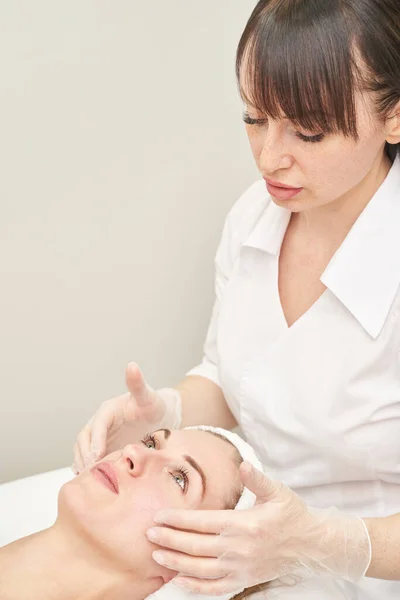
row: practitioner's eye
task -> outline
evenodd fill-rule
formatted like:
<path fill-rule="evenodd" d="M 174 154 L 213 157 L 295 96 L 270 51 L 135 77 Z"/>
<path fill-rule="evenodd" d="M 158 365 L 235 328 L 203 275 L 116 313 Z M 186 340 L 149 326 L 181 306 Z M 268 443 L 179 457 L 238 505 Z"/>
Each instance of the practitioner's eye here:
<path fill-rule="evenodd" d="M 147 448 L 152 449 L 158 449 L 159 445 L 157 440 L 155 436 L 151 434 L 146 434 L 146 435 L 141 441 Z"/>
<path fill-rule="evenodd" d="M 177 485 L 182 489 L 183 493 L 186 493 L 188 488 L 189 482 L 189 474 L 187 470 L 183 468 L 178 468 L 180 469 L 175 470 L 170 473 L 172 478 L 176 481 Z"/>
<path fill-rule="evenodd" d="M 300 132 L 296 132 L 296 136 L 304 142 L 309 143 L 317 143 L 322 141 L 325 137 L 326 136 L 322 133 L 317 134 L 308 136 L 303 134 Z"/>
<path fill-rule="evenodd" d="M 262 126 L 268 123 L 268 119 L 257 119 L 250 117 L 248 113 L 246 111 L 243 115 L 243 120 L 246 124 L 251 125 Z"/>

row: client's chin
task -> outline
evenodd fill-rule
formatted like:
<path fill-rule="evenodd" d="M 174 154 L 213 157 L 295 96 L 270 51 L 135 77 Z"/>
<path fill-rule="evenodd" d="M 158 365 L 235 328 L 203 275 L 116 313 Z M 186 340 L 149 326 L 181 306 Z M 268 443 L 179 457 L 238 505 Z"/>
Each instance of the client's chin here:
<path fill-rule="evenodd" d="M 90 471 L 86 471 L 63 486 L 60 491 L 58 499 L 58 515 L 56 526 L 64 531 L 64 535 L 79 540 L 79 543 L 87 547 L 87 551 L 102 568 L 114 573 L 116 577 L 114 581 L 118 590 L 115 596 L 116 600 L 142 600 L 159 589 L 175 577 L 177 573 L 161 566 L 152 559 L 152 552 L 158 548 L 147 539 L 146 531 L 153 523 L 153 518 L 159 507 L 137 513 L 133 501 L 131 514 L 126 516 L 119 503 L 119 497 L 100 483 Z"/>

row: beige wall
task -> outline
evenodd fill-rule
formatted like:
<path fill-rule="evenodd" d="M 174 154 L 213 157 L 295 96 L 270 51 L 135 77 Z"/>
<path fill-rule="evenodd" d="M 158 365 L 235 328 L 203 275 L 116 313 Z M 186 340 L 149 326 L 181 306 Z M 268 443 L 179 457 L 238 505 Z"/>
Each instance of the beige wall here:
<path fill-rule="evenodd" d="M 34 0 L 0 0 L 0 154 L 1 166 L 0 189 L 0 332 L 0 482 L 70 464 L 76 434 L 102 401 L 124 390 L 124 367 L 129 360 L 137 360 L 153 386 L 174 384 L 199 358 L 213 299 L 213 258 L 224 216 L 239 194 L 257 177 L 243 129 L 234 76 L 235 44 L 256 0 Z"/>

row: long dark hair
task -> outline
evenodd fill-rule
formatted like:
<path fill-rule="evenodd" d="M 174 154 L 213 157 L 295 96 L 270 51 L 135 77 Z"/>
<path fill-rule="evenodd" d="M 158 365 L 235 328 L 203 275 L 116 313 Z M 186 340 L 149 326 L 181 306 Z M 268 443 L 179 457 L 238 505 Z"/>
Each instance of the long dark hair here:
<path fill-rule="evenodd" d="M 242 97 L 263 114 L 275 119 L 283 113 L 296 124 L 307 129 L 342 134 L 358 139 L 355 100 L 356 90 L 374 91 L 377 115 L 384 121 L 395 108 L 400 99 L 400 0 L 260 0 L 256 6 L 243 33 L 237 50 L 236 71 Z M 397 146 L 387 144 L 387 149 L 394 157 Z"/>

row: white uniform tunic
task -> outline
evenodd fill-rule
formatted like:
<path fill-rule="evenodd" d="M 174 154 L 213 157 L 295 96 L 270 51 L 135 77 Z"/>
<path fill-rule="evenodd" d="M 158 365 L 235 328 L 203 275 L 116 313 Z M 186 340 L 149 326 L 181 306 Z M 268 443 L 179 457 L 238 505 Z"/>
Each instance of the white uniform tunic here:
<path fill-rule="evenodd" d="M 282 310 L 278 289 L 279 254 L 291 212 L 274 204 L 267 192 L 263 181 L 255 183 L 238 201 L 228 216 L 216 258 L 216 301 L 206 341 L 203 363 L 188 373 L 205 376 L 221 386 L 230 407 L 249 442 L 253 445 L 271 476 L 285 482 L 314 507 L 333 507 L 362 516 L 386 516 L 400 511 L 400 160 L 398 156 L 383 184 L 371 200 L 330 262 L 320 280 L 328 288 L 308 311 L 289 328 Z M 400 583 L 365 580 L 346 597 L 358 600 L 378 598 L 400 600 Z"/>

